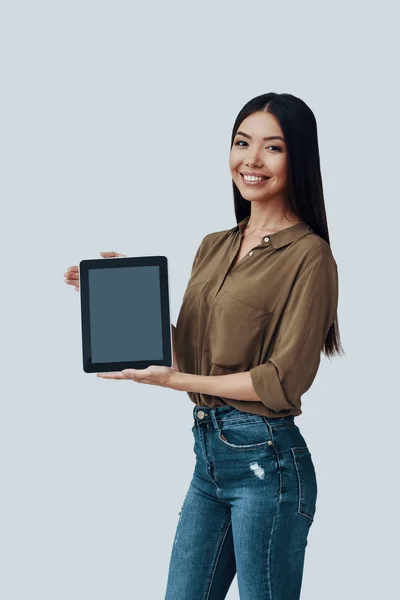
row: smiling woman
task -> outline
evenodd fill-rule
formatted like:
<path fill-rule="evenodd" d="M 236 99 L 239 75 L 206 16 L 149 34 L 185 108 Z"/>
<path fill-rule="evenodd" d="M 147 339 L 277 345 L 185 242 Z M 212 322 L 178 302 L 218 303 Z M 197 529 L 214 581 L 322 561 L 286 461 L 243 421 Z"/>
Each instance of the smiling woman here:
<path fill-rule="evenodd" d="M 337 324 L 338 270 L 330 247 L 321 180 L 316 124 L 313 113 L 303 101 L 290 94 L 261 94 L 243 106 L 233 126 L 229 164 L 232 177 L 236 227 L 206 234 L 197 250 L 176 326 L 175 349 L 179 371 L 169 379 L 172 388 L 186 391 L 193 404 L 193 431 L 196 462 L 193 476 L 181 511 L 172 549 L 165 600 L 195 600 L 205 597 L 224 598 L 236 573 L 241 600 L 272 597 L 282 600 L 298 600 L 300 594 L 307 537 L 316 512 L 317 480 L 310 450 L 294 419 L 302 413 L 302 395 L 310 388 L 317 373 L 322 350 L 327 356 L 342 352 Z"/>

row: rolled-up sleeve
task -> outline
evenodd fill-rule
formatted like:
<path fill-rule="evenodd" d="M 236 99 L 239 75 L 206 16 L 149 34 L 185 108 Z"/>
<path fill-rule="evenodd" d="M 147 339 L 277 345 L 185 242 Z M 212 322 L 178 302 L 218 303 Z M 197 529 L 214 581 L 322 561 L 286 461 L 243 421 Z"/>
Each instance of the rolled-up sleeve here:
<path fill-rule="evenodd" d="M 319 247 L 295 279 L 279 323 L 273 350 L 268 361 L 250 369 L 251 378 L 255 391 L 264 405 L 276 412 L 301 407 L 301 397 L 310 387 L 318 371 L 323 344 L 329 329 L 336 318 L 338 298 L 338 282 L 337 265 L 328 248 Z"/>

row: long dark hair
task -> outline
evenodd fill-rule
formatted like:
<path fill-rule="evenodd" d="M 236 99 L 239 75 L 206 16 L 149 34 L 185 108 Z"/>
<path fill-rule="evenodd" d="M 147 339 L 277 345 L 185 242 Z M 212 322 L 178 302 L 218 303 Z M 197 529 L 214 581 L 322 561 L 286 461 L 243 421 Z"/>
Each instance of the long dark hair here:
<path fill-rule="evenodd" d="M 304 101 L 290 94 L 284 93 L 280 94 L 272 92 L 257 96 L 244 105 L 237 116 L 233 127 L 231 141 L 231 149 L 237 130 L 244 119 L 255 112 L 260 111 L 271 113 L 278 120 L 285 138 L 287 150 L 288 198 L 291 209 L 322 238 L 330 245 L 322 182 L 316 121 L 313 112 Z M 345 354 L 340 338 L 337 315 L 329 330 L 321 351 L 328 357 L 335 355 Z M 233 180 L 234 209 L 237 223 L 250 215 L 251 203 L 242 196 Z"/>

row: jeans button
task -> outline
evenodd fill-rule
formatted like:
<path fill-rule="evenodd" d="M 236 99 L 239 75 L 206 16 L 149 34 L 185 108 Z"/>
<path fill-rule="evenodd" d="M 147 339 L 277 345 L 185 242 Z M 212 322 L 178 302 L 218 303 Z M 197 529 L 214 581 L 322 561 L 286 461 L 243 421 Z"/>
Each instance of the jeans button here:
<path fill-rule="evenodd" d="M 198 417 L 199 419 L 203 419 L 205 415 L 205 413 L 201 410 L 199 411 L 198 412 Z"/>

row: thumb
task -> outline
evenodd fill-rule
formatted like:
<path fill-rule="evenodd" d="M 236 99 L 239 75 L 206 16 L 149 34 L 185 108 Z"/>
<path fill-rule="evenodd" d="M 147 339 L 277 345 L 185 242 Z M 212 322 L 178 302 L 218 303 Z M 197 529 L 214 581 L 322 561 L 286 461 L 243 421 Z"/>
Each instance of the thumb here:
<path fill-rule="evenodd" d="M 132 378 L 132 377 L 136 376 L 136 370 L 134 369 L 125 369 L 120 372 L 124 375 L 124 376 L 128 378 Z"/>
<path fill-rule="evenodd" d="M 100 252 L 100 254 L 105 256 L 108 257 L 126 257 L 126 255 L 117 253 L 112 251 L 108 252 Z"/>

